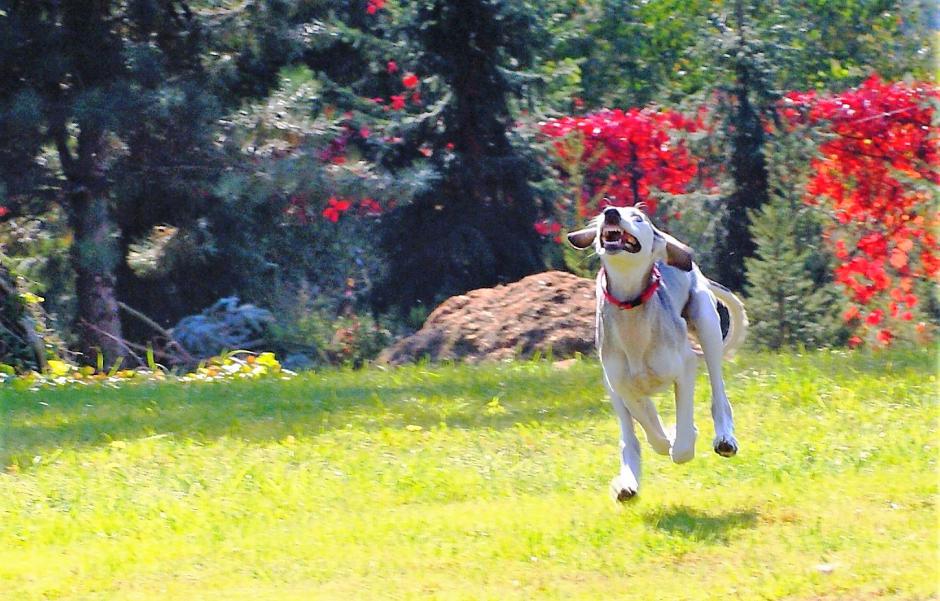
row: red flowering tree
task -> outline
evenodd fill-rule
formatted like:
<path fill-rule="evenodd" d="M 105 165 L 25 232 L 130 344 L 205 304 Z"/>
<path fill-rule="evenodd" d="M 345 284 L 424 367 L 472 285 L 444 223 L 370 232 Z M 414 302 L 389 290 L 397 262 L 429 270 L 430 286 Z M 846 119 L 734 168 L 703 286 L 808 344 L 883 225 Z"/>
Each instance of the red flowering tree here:
<path fill-rule="evenodd" d="M 833 218 L 825 236 L 839 261 L 834 274 L 850 301 L 843 318 L 860 329 L 850 342 L 856 345 L 867 339 L 887 346 L 900 329 L 909 329 L 922 302 L 916 292 L 935 277 L 940 266 L 936 229 L 940 223 L 934 199 L 939 178 L 936 133 L 930 128 L 934 113 L 932 104 L 940 98 L 937 88 L 927 83 L 887 83 L 874 76 L 855 89 L 838 94 L 790 93 L 783 98 L 782 113 L 792 125 L 822 128 L 824 139 L 813 162 L 805 200 L 828 210 Z M 926 336 L 927 324 L 920 322 L 915 326 L 917 333 Z"/>
<path fill-rule="evenodd" d="M 550 121 L 541 126 L 542 132 L 553 139 L 552 148 L 563 177 L 572 189 L 574 197 L 568 201 L 568 206 L 573 207 L 577 221 L 582 221 L 606 205 L 629 206 L 644 203 L 650 212 L 656 212 L 656 191 L 672 194 L 685 193 L 698 173 L 698 161 L 680 135 L 697 131 L 702 127 L 701 123 L 672 110 L 657 110 L 656 109 L 604 110 L 581 116 L 570 116 Z M 541 224 L 540 233 L 546 226 Z"/>

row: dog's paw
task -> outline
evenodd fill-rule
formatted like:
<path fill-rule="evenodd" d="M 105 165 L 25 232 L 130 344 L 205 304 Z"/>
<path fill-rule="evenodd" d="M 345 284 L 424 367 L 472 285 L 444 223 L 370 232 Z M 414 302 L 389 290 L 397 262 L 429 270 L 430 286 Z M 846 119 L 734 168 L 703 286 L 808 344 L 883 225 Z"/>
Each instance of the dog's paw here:
<path fill-rule="evenodd" d="M 695 444 L 697 437 L 697 429 L 693 429 L 693 431 L 682 436 L 677 435 L 669 454 L 673 462 L 678 464 L 687 462 L 693 459 L 695 454 Z"/>
<path fill-rule="evenodd" d="M 610 487 L 611 496 L 614 500 L 621 503 L 628 501 L 636 497 L 638 490 L 638 484 L 635 479 L 627 475 L 620 474 L 611 480 Z"/>
<path fill-rule="evenodd" d="M 693 438 L 689 441 L 676 441 L 673 446 L 670 452 L 670 456 L 673 462 L 678 464 L 687 462 L 693 459 L 695 454 L 695 439 Z"/>
<path fill-rule="evenodd" d="M 673 462 L 678 464 L 685 463 L 692 460 L 694 458 L 695 452 L 694 446 L 682 449 L 674 446 L 670 452 L 670 456 Z"/>
<path fill-rule="evenodd" d="M 716 437 L 713 443 L 713 447 L 715 452 L 723 457 L 731 457 L 736 455 L 738 451 L 738 445 L 734 435 L 721 435 Z"/>
<path fill-rule="evenodd" d="M 653 450 L 658 454 L 667 456 L 670 454 L 675 436 L 672 432 L 667 433 L 667 438 L 658 437 L 647 435 L 647 441 Z"/>

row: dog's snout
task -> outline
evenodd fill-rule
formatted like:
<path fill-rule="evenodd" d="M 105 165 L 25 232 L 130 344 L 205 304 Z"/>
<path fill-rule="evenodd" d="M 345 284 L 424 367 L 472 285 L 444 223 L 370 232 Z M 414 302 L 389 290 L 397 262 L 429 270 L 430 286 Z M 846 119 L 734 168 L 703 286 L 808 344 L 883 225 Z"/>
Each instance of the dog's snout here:
<path fill-rule="evenodd" d="M 604 210 L 604 220 L 606 224 L 615 225 L 619 225 L 621 219 L 619 211 L 615 208 L 608 208 Z"/>

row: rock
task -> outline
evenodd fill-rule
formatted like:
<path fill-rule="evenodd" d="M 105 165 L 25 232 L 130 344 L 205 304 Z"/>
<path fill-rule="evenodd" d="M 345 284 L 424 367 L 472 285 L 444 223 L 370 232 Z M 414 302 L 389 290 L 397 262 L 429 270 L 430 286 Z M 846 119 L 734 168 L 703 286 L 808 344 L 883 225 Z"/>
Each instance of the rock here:
<path fill-rule="evenodd" d="M 450 298 L 435 309 L 418 332 L 399 341 L 379 354 L 378 362 L 397 365 L 428 357 L 433 361 L 458 360 L 473 362 L 531 356 L 536 352 L 546 353 L 550 350 L 556 359 L 570 357 L 577 353 L 591 353 L 594 347 L 594 312 L 595 304 L 594 281 L 565 272 L 551 271 L 533 275 L 511 284 L 476 290 Z"/>
<path fill-rule="evenodd" d="M 300 353 L 293 353 L 286 356 L 281 362 L 281 366 L 285 369 L 297 372 L 298 371 L 310 370 L 316 367 L 316 362 L 308 356 Z"/>

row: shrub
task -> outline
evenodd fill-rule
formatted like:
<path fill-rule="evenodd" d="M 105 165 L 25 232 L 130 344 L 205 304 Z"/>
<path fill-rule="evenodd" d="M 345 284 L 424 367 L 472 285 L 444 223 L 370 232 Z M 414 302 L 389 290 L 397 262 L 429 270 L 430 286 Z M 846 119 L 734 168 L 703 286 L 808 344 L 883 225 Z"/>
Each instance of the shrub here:
<path fill-rule="evenodd" d="M 372 360 L 391 342 L 393 337 L 391 325 L 363 312 L 357 312 L 351 303 L 336 308 L 330 298 L 313 298 L 303 291 L 295 296 L 292 305 L 285 303 L 270 331 L 270 346 L 284 357 L 285 366 L 291 369 L 303 369 L 320 365 L 347 365 L 359 367 Z"/>
<path fill-rule="evenodd" d="M 814 91 L 788 93 L 781 105 L 790 125 L 821 128 L 825 135 L 810 165 L 811 171 L 805 201 L 822 207 L 832 215 L 824 237 L 839 260 L 834 277 L 850 302 L 843 316 L 858 331 L 852 343 L 890 344 L 894 338 L 915 336 L 925 342 L 932 329 L 928 323 L 931 310 L 924 311 L 923 298 L 940 271 L 940 244 L 937 239 L 936 186 L 940 181 L 934 111 L 940 96 L 940 91 L 928 82 L 885 82 L 874 75 L 856 88 L 837 94 L 821 94 Z"/>
<path fill-rule="evenodd" d="M 8 375 L 13 372 L 44 371 L 47 367 L 48 361 L 58 359 L 60 354 L 65 354 L 65 345 L 50 325 L 51 320 L 42 307 L 43 298 L 33 292 L 35 285 L 17 273 L 9 269 L 5 255 L 0 254 L 0 369 Z"/>

